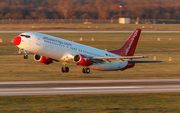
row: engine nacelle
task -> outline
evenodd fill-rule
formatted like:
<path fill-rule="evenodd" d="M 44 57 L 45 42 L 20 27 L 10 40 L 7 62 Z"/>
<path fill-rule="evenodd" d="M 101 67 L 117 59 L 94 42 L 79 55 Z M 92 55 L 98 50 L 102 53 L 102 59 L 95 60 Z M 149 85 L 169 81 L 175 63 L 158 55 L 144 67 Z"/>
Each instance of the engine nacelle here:
<path fill-rule="evenodd" d="M 47 65 L 51 63 L 52 63 L 52 59 L 44 56 L 42 56 L 35 54 L 34 56 L 34 60 Z"/>
<path fill-rule="evenodd" d="M 73 60 L 76 64 L 84 66 L 88 66 L 91 65 L 91 59 L 88 57 L 80 54 L 76 54 L 73 59 Z"/>

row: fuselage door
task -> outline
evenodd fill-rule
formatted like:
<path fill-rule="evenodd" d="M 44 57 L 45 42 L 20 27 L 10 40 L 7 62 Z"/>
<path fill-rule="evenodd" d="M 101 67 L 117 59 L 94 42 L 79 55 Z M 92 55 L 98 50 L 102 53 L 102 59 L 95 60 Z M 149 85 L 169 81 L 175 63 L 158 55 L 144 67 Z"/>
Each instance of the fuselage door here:
<path fill-rule="evenodd" d="M 41 39 L 38 35 L 37 37 L 37 40 L 36 45 L 39 45 L 40 47 L 41 43 Z"/>
<path fill-rule="evenodd" d="M 122 62 L 120 61 L 118 66 L 119 70 L 122 66 Z"/>

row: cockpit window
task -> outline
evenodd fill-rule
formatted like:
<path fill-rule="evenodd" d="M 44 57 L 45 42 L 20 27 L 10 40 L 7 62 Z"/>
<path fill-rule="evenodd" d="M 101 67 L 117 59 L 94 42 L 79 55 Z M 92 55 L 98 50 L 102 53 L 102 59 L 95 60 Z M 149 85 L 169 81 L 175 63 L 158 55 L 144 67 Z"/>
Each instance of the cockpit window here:
<path fill-rule="evenodd" d="M 26 35 L 20 34 L 20 36 L 24 36 Z"/>
<path fill-rule="evenodd" d="M 30 38 L 30 36 L 28 35 L 24 36 L 27 38 Z"/>
<path fill-rule="evenodd" d="M 19 35 L 27 38 L 31 38 L 30 37 L 29 35 L 25 35 L 21 34 Z"/>

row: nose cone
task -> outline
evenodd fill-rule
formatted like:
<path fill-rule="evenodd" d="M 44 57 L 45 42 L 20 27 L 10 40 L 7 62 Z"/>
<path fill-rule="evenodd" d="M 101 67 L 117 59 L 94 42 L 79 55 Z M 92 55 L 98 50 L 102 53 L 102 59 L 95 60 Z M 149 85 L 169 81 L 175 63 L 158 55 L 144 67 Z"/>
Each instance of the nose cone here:
<path fill-rule="evenodd" d="M 14 38 L 13 41 L 16 45 L 19 45 L 21 42 L 21 38 L 22 37 L 18 36 Z"/>

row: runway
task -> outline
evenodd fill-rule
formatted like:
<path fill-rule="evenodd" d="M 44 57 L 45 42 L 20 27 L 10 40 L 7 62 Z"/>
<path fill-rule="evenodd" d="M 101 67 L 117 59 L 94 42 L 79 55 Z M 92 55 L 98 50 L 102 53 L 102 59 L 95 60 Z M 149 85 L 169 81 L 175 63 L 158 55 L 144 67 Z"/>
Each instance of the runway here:
<path fill-rule="evenodd" d="M 150 93 L 171 92 L 180 92 L 180 79 L 133 79 L 131 80 L 78 80 L 58 81 L 25 81 L 5 82 L 0 82 L 0 96 L 4 96 L 29 95 L 59 95 L 80 94 L 108 94 L 129 93 Z"/>
<path fill-rule="evenodd" d="M 28 32 L 32 32 L 47 33 L 131 33 L 135 30 L 0 30 L 0 33 L 19 33 Z M 180 31 L 174 31 L 172 30 L 173 31 L 169 30 L 165 31 L 158 30 L 154 31 L 156 30 L 142 30 L 142 33 L 180 33 Z"/>

